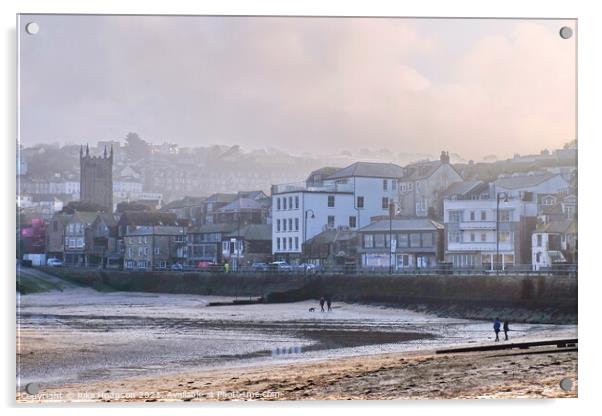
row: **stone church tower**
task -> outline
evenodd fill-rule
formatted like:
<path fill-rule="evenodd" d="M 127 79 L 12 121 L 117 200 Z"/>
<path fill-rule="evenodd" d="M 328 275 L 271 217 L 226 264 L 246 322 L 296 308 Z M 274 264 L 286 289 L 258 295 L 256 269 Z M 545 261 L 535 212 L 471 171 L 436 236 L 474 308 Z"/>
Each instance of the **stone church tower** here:
<path fill-rule="evenodd" d="M 113 179 L 112 175 L 113 155 L 113 149 L 111 146 L 110 155 L 107 155 L 106 145 L 103 156 L 94 157 L 89 155 L 89 147 L 87 144 L 85 152 L 80 147 L 80 200 L 84 202 L 97 204 L 103 207 L 109 212 L 113 212 Z"/>

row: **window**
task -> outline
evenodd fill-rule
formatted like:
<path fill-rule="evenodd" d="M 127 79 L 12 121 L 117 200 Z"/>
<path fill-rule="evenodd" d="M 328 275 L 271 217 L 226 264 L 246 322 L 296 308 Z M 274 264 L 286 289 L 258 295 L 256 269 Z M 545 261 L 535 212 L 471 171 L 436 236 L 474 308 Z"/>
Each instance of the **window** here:
<path fill-rule="evenodd" d="M 294 238 L 295 244 L 295 249 L 298 250 L 299 248 L 299 238 L 297 237 Z"/>
<path fill-rule="evenodd" d="M 299 196 L 295 196 L 295 209 L 299 209 Z"/>
<path fill-rule="evenodd" d="M 276 225 L 277 232 L 280 232 L 281 230 L 281 221 L 282 220 L 278 219 L 277 218 Z"/>
<path fill-rule="evenodd" d="M 289 197 L 289 209 L 293 209 L 293 197 L 291 197 L 293 196 Z"/>
<path fill-rule="evenodd" d="M 537 252 L 539 253 L 536 253 L 536 263 L 540 263 L 541 261 L 541 253 Z"/>
<path fill-rule="evenodd" d="M 154 249 L 154 253 L 155 255 L 159 255 L 160 253 L 160 249 L 159 247 L 155 247 Z"/>
<path fill-rule="evenodd" d="M 473 221 L 475 220 L 475 213 L 474 211 L 470 211 L 470 220 Z"/>
<path fill-rule="evenodd" d="M 500 232 L 499 235 L 499 241 L 502 242 L 509 242 L 510 240 L 510 232 Z"/>
<path fill-rule="evenodd" d="M 294 249 L 293 248 L 292 239 L 292 237 L 289 237 L 288 240 L 289 251 L 290 250 Z"/>
<path fill-rule="evenodd" d="M 449 211 L 449 223 L 458 223 L 462 221 L 462 211 L 455 210 L 453 211 Z"/>
<path fill-rule="evenodd" d="M 327 218 L 328 223 L 328 227 L 330 228 L 334 228 L 335 224 L 335 216 L 328 216 L 328 220 Z"/>
<path fill-rule="evenodd" d="M 283 231 L 287 231 L 287 223 L 286 219 L 283 219 L 282 223 L 283 227 Z"/>
<path fill-rule="evenodd" d="M 285 198 L 287 197 L 283 198 L 283 209 L 286 210 L 287 208 L 287 198 Z"/>
<path fill-rule="evenodd" d="M 355 228 L 356 226 L 356 217 L 354 216 L 349 216 L 349 227 L 351 228 Z"/>
<path fill-rule="evenodd" d="M 487 217 L 486 212 L 487 211 L 481 211 L 480 213 L 480 217 L 481 221 L 485 221 Z"/>
<path fill-rule="evenodd" d="M 487 240 L 486 234 L 485 233 L 481 233 L 480 238 L 481 238 L 481 242 L 486 242 Z"/>
<path fill-rule="evenodd" d="M 280 243 L 280 239 L 279 236 L 276 240 L 277 250 L 280 250 L 281 245 Z"/>
<path fill-rule="evenodd" d="M 287 242 L 286 238 L 284 238 L 282 239 L 283 245 L 283 250 L 286 250 L 287 248 Z"/>
<path fill-rule="evenodd" d="M 389 205 L 389 198 L 387 197 L 383 197 L 381 203 L 382 210 L 383 209 L 388 209 Z"/>
<path fill-rule="evenodd" d="M 374 241 L 373 234 L 364 234 L 363 243 L 364 241 L 364 248 L 373 248 L 374 246 Z"/>
<path fill-rule="evenodd" d="M 334 207 L 335 205 L 335 196 L 333 195 L 329 195 L 328 198 L 328 207 Z"/>
<path fill-rule="evenodd" d="M 470 241 L 473 242 L 475 241 L 475 235 L 476 234 L 472 233 L 470 235 Z"/>
<path fill-rule="evenodd" d="M 393 179 L 391 183 L 392 183 L 391 188 L 392 190 L 396 190 L 398 185 L 397 184 L 397 180 Z"/>
<path fill-rule="evenodd" d="M 511 220 L 511 210 L 500 210 L 499 213 L 499 222 L 510 222 Z"/>
<path fill-rule="evenodd" d="M 292 231 L 293 229 L 293 222 L 292 218 L 289 218 L 288 220 L 289 228 L 288 226 L 289 231 Z"/>
<path fill-rule="evenodd" d="M 383 181 L 383 191 L 387 191 L 388 189 L 388 181 L 389 180 L 385 179 Z"/>
<path fill-rule="evenodd" d="M 281 208 L 281 199 L 279 198 L 277 198 L 277 210 L 280 210 Z"/>
<path fill-rule="evenodd" d="M 295 218 L 295 230 L 298 231 L 299 229 L 299 218 Z"/>
<path fill-rule="evenodd" d="M 138 256 L 140 257 L 144 255 L 144 251 L 143 247 L 139 247 L 138 250 Z"/>
<path fill-rule="evenodd" d="M 421 235 L 418 233 L 411 233 L 410 236 L 410 247 L 420 247 L 421 245 Z"/>
<path fill-rule="evenodd" d="M 374 241 L 374 246 L 378 248 L 384 248 L 385 246 L 385 235 L 383 234 L 375 234 Z"/>
<path fill-rule="evenodd" d="M 542 236 L 541 234 L 537 234 L 537 247 L 542 247 Z"/>
<path fill-rule="evenodd" d="M 432 247 L 433 245 L 433 234 L 431 233 L 423 233 L 422 236 L 422 246 L 425 247 Z"/>
<path fill-rule="evenodd" d="M 357 208 L 364 208 L 364 197 L 362 196 L 358 196 L 357 199 L 357 204 L 356 202 Z"/>
<path fill-rule="evenodd" d="M 400 248 L 407 248 L 409 245 L 408 234 L 404 233 L 400 233 L 397 237 L 397 247 Z"/>
<path fill-rule="evenodd" d="M 460 233 L 458 232 L 449 232 L 448 235 L 448 242 L 451 243 L 459 243 L 460 241 Z"/>

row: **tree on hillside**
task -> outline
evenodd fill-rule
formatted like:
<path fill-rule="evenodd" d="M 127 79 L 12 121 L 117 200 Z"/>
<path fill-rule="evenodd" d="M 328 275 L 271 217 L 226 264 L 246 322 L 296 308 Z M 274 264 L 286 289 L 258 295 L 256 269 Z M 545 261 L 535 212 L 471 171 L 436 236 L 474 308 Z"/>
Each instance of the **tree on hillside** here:
<path fill-rule="evenodd" d="M 151 151 L 150 144 L 140 138 L 138 134 L 133 132 L 129 132 L 126 137 L 126 151 L 129 159 L 133 161 L 142 159 L 150 155 Z"/>

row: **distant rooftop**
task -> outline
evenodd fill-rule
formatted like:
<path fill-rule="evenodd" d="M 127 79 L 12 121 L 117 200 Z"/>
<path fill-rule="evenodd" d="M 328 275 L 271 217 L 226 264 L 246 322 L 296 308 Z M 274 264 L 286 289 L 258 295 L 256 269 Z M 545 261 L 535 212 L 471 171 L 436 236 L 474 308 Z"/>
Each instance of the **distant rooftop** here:
<path fill-rule="evenodd" d="M 364 177 L 387 178 L 400 178 L 403 174 L 403 170 L 400 166 L 390 163 L 362 162 L 356 162 L 356 163 L 336 171 L 325 179 L 327 180 L 334 179 L 339 179 L 353 177 Z"/>
<path fill-rule="evenodd" d="M 560 175 L 551 173 L 545 173 L 543 174 L 523 175 L 506 177 L 500 178 L 495 181 L 495 185 L 501 188 L 511 189 L 515 189 L 526 188 L 538 185 Z"/>
<path fill-rule="evenodd" d="M 373 222 L 359 230 L 361 232 L 369 232 L 388 231 L 391 229 L 397 231 L 417 231 L 440 230 L 444 228 L 443 225 L 433 220 L 426 218 L 407 218 L 402 219 L 393 219 L 390 224 L 389 219 L 384 219 Z"/>

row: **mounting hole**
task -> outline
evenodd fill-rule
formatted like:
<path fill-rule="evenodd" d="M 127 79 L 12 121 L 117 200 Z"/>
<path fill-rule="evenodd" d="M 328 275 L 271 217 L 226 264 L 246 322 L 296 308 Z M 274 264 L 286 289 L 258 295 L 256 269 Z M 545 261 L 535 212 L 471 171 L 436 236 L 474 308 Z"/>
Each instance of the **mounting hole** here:
<path fill-rule="evenodd" d="M 567 391 L 568 391 L 572 390 L 573 386 L 573 383 L 571 379 L 569 378 L 563 378 L 559 383 L 562 390 Z"/>
<path fill-rule="evenodd" d="M 31 395 L 35 395 L 39 393 L 39 385 L 36 383 L 28 383 L 25 387 L 26 392 Z"/>
<path fill-rule="evenodd" d="M 572 28 L 565 26 L 561 28 L 559 32 L 561 38 L 566 39 L 572 38 L 573 32 Z"/>
<path fill-rule="evenodd" d="M 28 34 L 33 35 L 37 34 L 39 31 L 39 26 L 38 24 L 34 22 L 31 22 L 26 24 L 25 29 Z"/>

